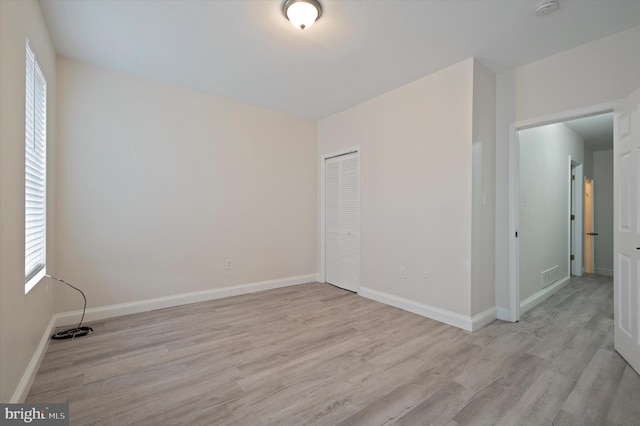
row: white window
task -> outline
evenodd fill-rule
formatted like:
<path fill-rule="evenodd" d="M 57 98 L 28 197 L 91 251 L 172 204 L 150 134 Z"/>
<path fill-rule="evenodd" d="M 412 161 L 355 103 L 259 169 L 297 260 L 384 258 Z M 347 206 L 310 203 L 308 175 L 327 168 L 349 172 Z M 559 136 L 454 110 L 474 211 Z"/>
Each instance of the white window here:
<path fill-rule="evenodd" d="M 25 134 L 25 293 L 35 286 L 45 273 L 46 257 L 46 82 L 28 42 L 26 46 Z"/>

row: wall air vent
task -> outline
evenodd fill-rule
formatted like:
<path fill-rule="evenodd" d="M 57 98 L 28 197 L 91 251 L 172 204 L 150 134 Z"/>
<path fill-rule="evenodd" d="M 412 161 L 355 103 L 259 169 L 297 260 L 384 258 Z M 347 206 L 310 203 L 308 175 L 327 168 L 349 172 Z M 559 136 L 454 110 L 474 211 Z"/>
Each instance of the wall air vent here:
<path fill-rule="evenodd" d="M 541 277 L 541 282 L 543 287 L 546 287 L 550 285 L 559 280 L 559 266 L 555 266 L 542 272 Z"/>

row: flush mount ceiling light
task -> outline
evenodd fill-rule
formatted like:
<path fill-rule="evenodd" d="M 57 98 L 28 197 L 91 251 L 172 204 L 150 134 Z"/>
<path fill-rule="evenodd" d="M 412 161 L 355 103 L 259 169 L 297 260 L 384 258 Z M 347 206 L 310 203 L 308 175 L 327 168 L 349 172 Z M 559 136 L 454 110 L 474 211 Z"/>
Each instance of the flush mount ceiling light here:
<path fill-rule="evenodd" d="M 291 23 L 295 27 L 303 30 L 306 28 L 311 27 L 322 14 L 322 7 L 318 0 L 285 0 L 282 6 L 282 11 L 284 15 Z"/>
<path fill-rule="evenodd" d="M 543 16 L 548 14 L 558 9 L 559 5 L 558 0 L 544 0 L 537 4 L 534 10 L 535 16 Z"/>

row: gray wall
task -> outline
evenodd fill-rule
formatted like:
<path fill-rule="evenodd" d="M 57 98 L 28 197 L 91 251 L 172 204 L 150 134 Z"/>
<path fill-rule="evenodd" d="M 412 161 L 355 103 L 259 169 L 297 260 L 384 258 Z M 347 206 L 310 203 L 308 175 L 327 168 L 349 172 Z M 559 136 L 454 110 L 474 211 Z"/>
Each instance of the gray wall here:
<path fill-rule="evenodd" d="M 593 151 L 585 149 L 584 154 L 584 159 L 583 174 L 585 178 L 588 178 L 593 179 Z"/>
<path fill-rule="evenodd" d="M 522 301 L 534 295 L 543 289 L 541 278 L 542 272 L 559 265 L 559 279 L 569 277 L 568 263 L 569 247 L 569 210 L 570 194 L 569 185 L 570 179 L 569 156 L 576 162 L 583 162 L 583 142 L 581 138 L 562 123 L 524 130 L 519 133 L 520 151 L 520 224 L 519 228 L 520 250 L 520 300 Z"/>
<path fill-rule="evenodd" d="M 24 382 L 19 386 L 21 378 L 42 338 L 53 312 L 53 296 L 56 288 L 49 289 L 50 282 L 44 279 L 28 293 L 24 293 L 24 254 L 25 194 L 24 190 L 25 174 L 25 40 L 28 38 L 47 83 L 47 220 L 50 225 L 54 222 L 55 200 L 55 165 L 53 160 L 56 154 L 56 57 L 37 1 L 0 1 L 0 61 L 2 68 L 0 76 L 0 210 L 0 322 L 3 326 L 0 330 L 0 402 L 6 402 L 21 397 L 17 391 L 28 389 Z M 54 226 L 47 226 L 47 272 L 55 274 Z"/>
<path fill-rule="evenodd" d="M 58 167 L 58 219 L 55 229 L 65 237 L 57 241 L 58 267 L 69 281 L 83 284 L 90 308 L 292 277 L 316 274 L 316 160 L 315 125 L 312 121 L 84 64 L 58 57 Z M 77 309 L 77 300 L 71 296 L 59 300 L 55 308 L 59 312 Z M 225 270 L 225 259 L 232 259 L 233 270 Z"/>

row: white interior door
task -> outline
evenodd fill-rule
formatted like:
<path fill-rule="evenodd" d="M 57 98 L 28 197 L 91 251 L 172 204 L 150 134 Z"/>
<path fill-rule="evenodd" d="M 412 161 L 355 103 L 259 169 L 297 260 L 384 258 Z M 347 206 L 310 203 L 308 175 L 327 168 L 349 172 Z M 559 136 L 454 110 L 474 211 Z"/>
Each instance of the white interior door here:
<path fill-rule="evenodd" d="M 639 277 L 638 272 L 640 260 L 640 212 L 638 208 L 640 187 L 638 183 L 638 173 L 640 157 L 640 88 L 615 110 L 614 119 L 614 276 L 614 315 L 615 349 L 640 374 L 640 294 L 638 282 Z"/>
<path fill-rule="evenodd" d="M 585 193 L 584 191 L 585 202 L 585 272 L 592 275 L 594 272 L 595 235 L 594 228 L 594 195 L 593 191 L 594 187 L 593 183 L 593 179 L 585 178 Z"/>
<path fill-rule="evenodd" d="M 359 287 L 360 265 L 359 218 L 359 156 L 357 152 L 331 158 L 325 161 L 325 278 L 327 282 L 351 291 L 357 291 Z"/>

